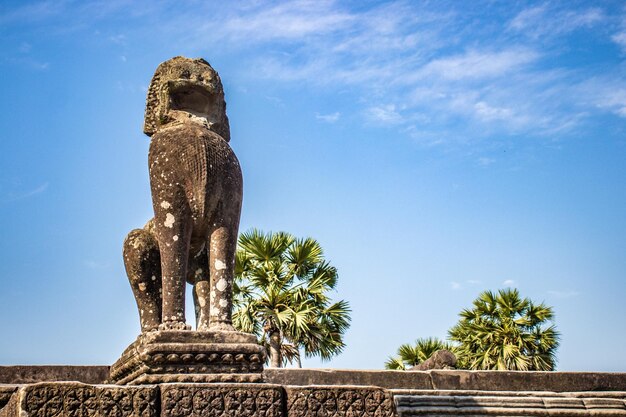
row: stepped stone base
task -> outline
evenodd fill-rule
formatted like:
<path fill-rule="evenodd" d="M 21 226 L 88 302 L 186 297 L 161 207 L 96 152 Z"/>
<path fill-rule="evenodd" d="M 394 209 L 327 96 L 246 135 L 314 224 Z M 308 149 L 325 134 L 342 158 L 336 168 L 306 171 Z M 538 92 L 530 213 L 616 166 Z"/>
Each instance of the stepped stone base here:
<path fill-rule="evenodd" d="M 237 332 L 155 331 L 142 334 L 124 352 L 119 360 L 111 367 L 108 383 L 128 385 L 186 382 L 198 383 L 211 382 L 260 382 L 262 378 L 264 355 L 263 348 L 257 344 L 255 336 L 250 334 Z"/>

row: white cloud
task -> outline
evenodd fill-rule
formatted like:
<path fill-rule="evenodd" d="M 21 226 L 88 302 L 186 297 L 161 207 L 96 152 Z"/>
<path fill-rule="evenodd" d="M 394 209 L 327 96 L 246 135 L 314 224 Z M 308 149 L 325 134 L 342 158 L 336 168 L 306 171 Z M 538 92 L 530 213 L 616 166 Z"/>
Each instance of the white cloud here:
<path fill-rule="evenodd" d="M 105 269 L 109 267 L 109 263 L 104 263 L 91 260 L 84 260 L 83 263 L 84 266 L 90 269 L 95 269 L 93 270 L 101 269 Z"/>
<path fill-rule="evenodd" d="M 434 76 L 440 78 L 451 80 L 490 78 L 499 77 L 528 64 L 536 60 L 539 55 L 533 50 L 517 49 L 505 50 L 497 52 L 489 52 L 473 50 L 463 54 L 434 60 L 430 62 L 420 71 L 422 75 Z"/>
<path fill-rule="evenodd" d="M 478 280 L 467 280 L 466 282 L 469 284 L 474 285 L 478 285 L 482 283 L 482 281 Z"/>
<path fill-rule="evenodd" d="M 517 14 L 515 18 L 511 20 L 509 24 L 509 28 L 517 30 L 522 30 L 526 29 L 535 25 L 537 21 L 542 20 L 547 9 L 545 5 L 543 6 L 532 7 L 524 10 Z"/>
<path fill-rule="evenodd" d="M 46 182 L 31 190 L 17 194 L 9 196 L 8 201 L 16 201 L 26 199 L 42 193 L 47 190 L 49 184 L 50 183 Z"/>
<path fill-rule="evenodd" d="M 480 101 L 474 104 L 474 108 L 477 115 L 480 118 L 487 121 L 492 120 L 502 120 L 511 119 L 513 115 L 512 109 L 495 107 L 489 105 L 485 101 Z"/>
<path fill-rule="evenodd" d="M 485 157 L 479 157 L 477 161 L 478 165 L 483 167 L 491 165 L 497 161 L 493 158 Z"/>
<path fill-rule="evenodd" d="M 450 284 L 452 290 L 458 290 L 462 288 L 461 284 L 459 282 L 453 281 Z"/>
<path fill-rule="evenodd" d="M 502 284 L 503 286 L 512 287 L 516 285 L 516 282 L 513 280 L 509 279 L 504 281 L 503 282 Z"/>
<path fill-rule="evenodd" d="M 366 110 L 366 116 L 368 120 L 375 123 L 389 125 L 400 124 L 403 120 L 403 118 L 399 112 L 394 104 L 387 104 L 389 105 L 377 106 L 371 107 Z"/>
<path fill-rule="evenodd" d="M 316 113 L 315 115 L 316 119 L 329 123 L 334 123 L 338 121 L 340 117 L 340 112 L 333 112 L 335 113 L 327 114 L 322 114 Z"/>
<path fill-rule="evenodd" d="M 619 45 L 623 52 L 626 53 L 626 31 L 623 31 L 616 34 L 611 37 L 612 41 Z"/>
<path fill-rule="evenodd" d="M 621 117 L 626 117 L 626 83 L 622 78 L 608 77 L 598 77 L 582 84 L 578 88 L 579 94 L 583 94 L 591 104 L 599 108 L 613 113 Z"/>
<path fill-rule="evenodd" d="M 515 16 L 509 23 L 508 28 L 514 31 L 522 32 L 526 35 L 532 38 L 536 38 L 548 36 L 560 36 L 581 29 L 588 29 L 605 20 L 606 17 L 601 9 L 597 8 L 590 8 L 583 10 L 562 10 L 550 9 L 547 3 L 543 5 L 529 8 L 522 11 Z"/>
<path fill-rule="evenodd" d="M 117 34 L 119 35 L 110 36 L 109 39 L 111 42 L 120 45 L 125 45 L 126 43 L 126 36 L 123 34 Z"/>
<path fill-rule="evenodd" d="M 558 298 L 564 299 L 565 298 L 570 298 L 575 297 L 579 295 L 579 292 L 574 290 L 552 290 L 547 293 Z"/>
<path fill-rule="evenodd" d="M 32 12 L 37 20 L 47 19 L 52 24 L 60 13 L 67 14 L 80 27 L 117 13 L 154 18 L 168 14 L 158 33 L 168 44 L 185 45 L 186 52 L 210 57 L 216 51 L 242 57 L 241 71 L 247 78 L 298 83 L 297 88 L 319 87 L 334 91 L 339 89 L 355 96 L 355 112 L 371 123 L 392 126 L 424 145 L 467 144 L 492 136 L 543 137 L 561 135 L 580 127 L 593 112 L 611 112 L 624 117 L 626 109 L 617 91 L 626 87 L 626 80 L 614 75 L 614 83 L 588 90 L 589 94 L 579 94 L 591 77 L 586 70 L 559 60 L 564 48 L 555 48 L 553 40 L 577 30 L 590 30 L 611 19 L 598 7 L 576 8 L 566 3 L 548 2 L 520 10 L 511 5 L 510 20 L 495 19 L 487 12 L 484 17 L 471 16 L 431 2 L 390 1 L 379 5 L 364 5 L 354 9 L 337 0 L 295 0 L 276 3 L 264 0 L 244 3 L 229 3 L 220 7 L 207 3 L 173 11 L 156 1 L 145 7 L 128 7 L 127 0 L 112 0 L 99 8 L 100 2 L 82 2 L 80 6 L 61 2 L 42 2 L 36 7 L 25 7 L 0 18 L 12 21 L 23 19 Z M 111 42 L 132 42 L 133 31 L 108 37 Z M 611 27 L 614 42 L 625 48 L 626 34 Z M 334 114 L 318 114 L 317 120 L 334 122 Z M 35 68 L 46 69 L 46 62 Z M 607 85 L 611 94 L 603 94 Z M 135 33 L 148 29 L 136 28 Z"/>
<path fill-rule="evenodd" d="M 19 52 L 24 53 L 29 53 L 32 48 L 32 45 L 26 42 L 22 42 L 18 48 Z"/>
<path fill-rule="evenodd" d="M 262 4 L 259 8 L 255 8 L 248 12 L 225 21 L 219 30 L 230 38 L 239 39 L 244 39 L 248 42 L 258 42 L 274 40 L 288 40 L 299 39 L 306 36 L 318 37 L 330 32 L 335 32 L 350 24 L 354 17 L 349 14 L 335 9 L 332 1 L 319 1 L 299 0 L 301 1 L 282 2 L 270 7 L 266 4 Z"/>

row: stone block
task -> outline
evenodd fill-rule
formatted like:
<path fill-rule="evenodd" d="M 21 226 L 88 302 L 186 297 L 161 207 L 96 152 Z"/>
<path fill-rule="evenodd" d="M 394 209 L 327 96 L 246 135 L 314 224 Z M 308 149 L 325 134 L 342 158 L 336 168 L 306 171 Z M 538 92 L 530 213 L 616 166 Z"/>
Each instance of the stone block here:
<path fill-rule="evenodd" d="M 159 417 L 158 392 L 158 387 L 132 387 L 98 386 L 69 382 L 58 382 L 56 383 L 41 383 L 22 386 L 12 395 L 10 401 L 0 412 L 0 417 Z"/>
<path fill-rule="evenodd" d="M 161 392 L 161 417 L 275 417 L 283 417 L 283 391 L 280 386 L 264 384 L 165 384 L 160 386 Z"/>
<path fill-rule="evenodd" d="M 92 384 L 103 384 L 109 373 L 109 366 L 85 366 L 63 365 L 15 365 L 13 366 L 0 366 L 0 384 L 22 384 L 42 382 L 69 381 L 74 381 Z"/>
<path fill-rule="evenodd" d="M 392 395 L 388 391 L 374 387 L 352 386 L 325 386 L 305 387 L 285 386 L 287 416 L 292 417 L 395 417 L 395 408 Z"/>
<path fill-rule="evenodd" d="M 623 398 L 602 398 L 603 393 L 596 393 L 597 397 L 577 397 L 570 394 L 554 394 L 550 396 L 544 396 L 548 393 L 526 393 L 522 395 L 518 392 L 501 392 L 496 395 L 476 393 L 475 395 L 431 395 L 427 394 L 411 395 L 394 395 L 394 401 L 396 402 L 398 417 L 427 416 L 433 417 L 442 416 L 471 416 L 475 417 L 500 416 L 514 416 L 518 417 L 537 416 L 555 416 L 566 417 L 601 416 L 622 417 L 626 416 L 626 404 Z"/>
<path fill-rule="evenodd" d="M 237 332 L 200 332 L 184 331 L 156 331 L 144 333 L 124 351 L 121 357 L 111 368 L 109 382 L 117 384 L 145 384 L 187 382 L 195 383 L 212 382 L 261 382 L 264 358 L 264 349 L 256 343 L 255 335 Z"/>

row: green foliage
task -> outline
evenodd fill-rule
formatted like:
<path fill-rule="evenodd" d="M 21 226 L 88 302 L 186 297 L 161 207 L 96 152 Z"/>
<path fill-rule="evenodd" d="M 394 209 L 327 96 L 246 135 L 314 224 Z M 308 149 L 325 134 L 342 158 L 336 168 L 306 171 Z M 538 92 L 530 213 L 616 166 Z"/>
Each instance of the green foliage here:
<path fill-rule="evenodd" d="M 236 256 L 233 321 L 236 328 L 243 331 L 256 333 L 269 350 L 271 366 L 282 366 L 288 362 L 299 361 L 302 350 L 306 357 L 319 356 L 325 361 L 340 353 L 344 347 L 343 335 L 350 325 L 350 309 L 347 301 L 332 302 L 327 293 L 336 287 L 338 275 L 336 269 L 324 260 L 323 250 L 317 241 L 311 238 L 297 239 L 286 232 L 266 233 L 256 230 L 252 230 L 240 235 Z"/>
<path fill-rule="evenodd" d="M 435 338 L 421 338 L 416 340 L 414 345 L 408 344 L 404 344 L 399 347 L 397 352 L 397 356 L 389 358 L 385 364 L 385 369 L 398 370 L 406 370 L 425 361 L 437 351 L 444 349 L 453 351 L 454 347 L 448 343 Z"/>
<path fill-rule="evenodd" d="M 473 303 L 473 308 L 462 310 L 459 322 L 448 331 L 450 340 L 457 343 L 456 353 L 461 367 L 478 370 L 553 370 L 556 362 L 556 350 L 559 344 L 559 334 L 552 323 L 554 316 L 552 308 L 543 304 L 536 304 L 526 298 L 521 298 L 517 289 L 503 289 L 496 294 L 490 291 L 483 292 Z"/>

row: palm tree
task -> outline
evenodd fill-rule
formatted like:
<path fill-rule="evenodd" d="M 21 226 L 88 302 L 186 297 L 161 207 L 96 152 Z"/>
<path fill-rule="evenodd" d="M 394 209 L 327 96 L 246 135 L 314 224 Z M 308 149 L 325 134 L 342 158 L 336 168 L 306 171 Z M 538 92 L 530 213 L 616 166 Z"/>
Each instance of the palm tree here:
<path fill-rule="evenodd" d="M 340 353 L 344 347 L 343 335 L 350 323 L 350 309 L 347 301 L 332 302 L 327 293 L 336 287 L 338 275 L 337 270 L 324 260 L 322 247 L 315 239 L 297 239 L 286 232 L 268 233 L 252 230 L 240 235 L 236 259 L 234 294 L 235 311 L 233 317 L 235 327 L 243 331 L 256 333 L 268 349 L 271 366 L 276 367 L 295 361 L 300 365 L 301 350 L 306 357 L 319 356 L 325 361 Z"/>
<path fill-rule="evenodd" d="M 517 289 L 503 289 L 496 294 L 490 291 L 483 291 L 473 303 L 473 308 L 463 310 L 460 314 L 460 321 L 448 331 L 450 340 L 459 343 L 457 354 L 463 366 L 469 369 L 519 370 L 553 370 L 556 363 L 556 350 L 559 344 L 559 334 L 553 324 L 554 314 L 552 308 L 542 303 L 537 305 L 527 298 L 521 298 Z"/>
<path fill-rule="evenodd" d="M 417 365 L 427 360 L 436 352 L 443 349 L 453 351 L 454 347 L 448 343 L 435 338 L 421 338 L 416 340 L 414 345 L 408 344 L 404 344 L 399 347 L 397 352 L 397 356 L 389 358 L 385 363 L 385 368 L 393 370 L 405 370 Z"/>

